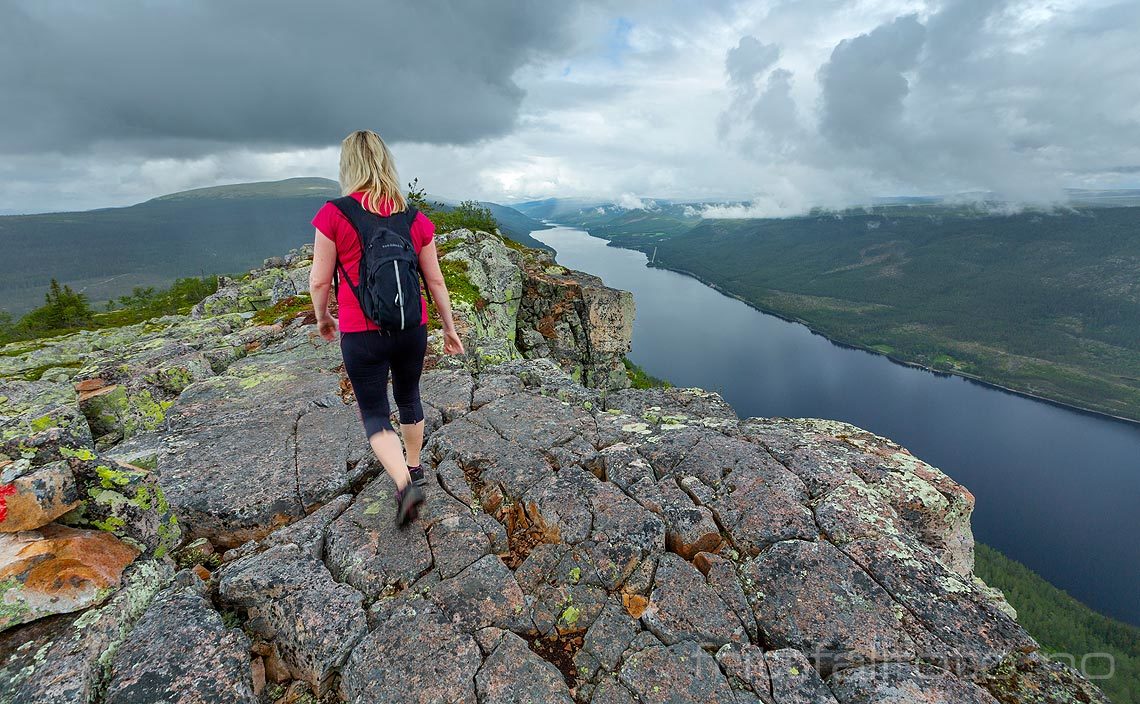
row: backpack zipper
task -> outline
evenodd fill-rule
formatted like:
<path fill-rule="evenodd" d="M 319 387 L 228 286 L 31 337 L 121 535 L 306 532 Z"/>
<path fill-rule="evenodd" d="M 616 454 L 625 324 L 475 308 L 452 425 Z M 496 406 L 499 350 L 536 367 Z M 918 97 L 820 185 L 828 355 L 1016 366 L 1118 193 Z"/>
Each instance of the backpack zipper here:
<path fill-rule="evenodd" d="M 393 265 L 396 278 L 397 288 L 397 294 L 395 302 L 399 306 L 401 323 L 400 328 L 402 331 L 405 326 L 405 316 L 402 301 L 402 286 L 400 280 L 400 274 L 397 261 L 393 261 Z"/>

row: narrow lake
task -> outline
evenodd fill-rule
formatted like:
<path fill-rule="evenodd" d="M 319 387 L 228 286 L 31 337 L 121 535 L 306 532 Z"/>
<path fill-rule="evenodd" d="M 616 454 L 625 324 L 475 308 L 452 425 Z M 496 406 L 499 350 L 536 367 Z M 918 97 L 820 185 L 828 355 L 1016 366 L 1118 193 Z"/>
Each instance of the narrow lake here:
<path fill-rule="evenodd" d="M 610 286 L 633 292 L 637 307 L 630 358 L 650 373 L 680 386 L 696 386 L 719 392 L 741 416 L 816 417 L 843 420 L 894 440 L 970 489 L 977 498 L 973 526 L 975 537 L 1023 563 L 1096 610 L 1140 626 L 1140 426 L 1070 410 L 964 380 L 895 364 L 882 356 L 837 345 L 801 325 L 762 313 L 689 277 L 670 271 L 647 267 L 644 253 L 611 247 L 579 228 L 558 227 L 530 234 L 556 250 L 559 264 L 601 277 Z"/>

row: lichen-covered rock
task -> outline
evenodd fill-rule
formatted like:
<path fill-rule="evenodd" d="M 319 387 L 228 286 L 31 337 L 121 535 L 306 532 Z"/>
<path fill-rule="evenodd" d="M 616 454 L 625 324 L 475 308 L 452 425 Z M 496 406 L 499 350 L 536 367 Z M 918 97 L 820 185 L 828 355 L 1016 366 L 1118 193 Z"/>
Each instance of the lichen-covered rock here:
<path fill-rule="evenodd" d="M 622 389 L 630 384 L 621 358 L 630 350 L 635 305 L 631 293 L 607 288 L 597 277 L 538 262 L 526 267 L 516 342 L 523 355 L 529 358 L 543 357 L 555 360 L 575 379 L 587 386 L 605 389 Z"/>
<path fill-rule="evenodd" d="M 370 704 L 383 701 L 429 704 L 439 702 L 453 702 L 457 704 L 477 704 L 475 679 L 482 663 L 482 655 L 473 637 L 450 623 L 449 619 L 429 602 L 418 600 L 400 603 L 357 646 L 343 668 L 340 695 L 351 704 Z"/>
<path fill-rule="evenodd" d="M 225 566 L 218 584 L 219 598 L 245 612 L 249 628 L 262 638 L 273 642 L 296 678 L 308 682 L 318 697 L 326 691 L 329 679 L 347 658 L 351 650 L 367 629 L 361 594 L 350 586 L 336 583 L 322 563 L 295 545 L 286 544 L 273 547 L 262 553 L 243 558 Z"/>
<path fill-rule="evenodd" d="M 130 388 L 127 384 L 109 384 L 99 388 L 81 393 L 78 398 L 78 404 L 86 419 L 94 437 L 98 439 L 107 436 L 112 436 L 117 439 L 126 439 L 146 431 L 152 431 L 161 427 L 172 401 L 158 397 L 147 387 Z"/>
<path fill-rule="evenodd" d="M 452 274 L 454 292 L 452 299 L 453 306 L 473 344 L 472 352 L 479 364 L 502 362 L 520 355 L 514 344 L 519 306 L 522 298 L 522 270 L 519 265 L 521 257 L 496 236 L 486 233 L 477 233 L 460 229 L 438 237 L 441 267 Z"/>
<path fill-rule="evenodd" d="M 173 585 L 158 594 L 113 656 L 105 701 L 109 704 L 141 704 L 153 702 L 176 702 L 184 704 L 256 704 L 252 688 L 248 639 L 240 630 L 226 628 L 220 615 L 192 588 Z"/>
<path fill-rule="evenodd" d="M 1109 704 L 1109 700 L 1100 690 L 1065 663 L 1035 652 L 1027 655 L 1013 654 L 993 668 L 977 678 L 977 682 L 1002 704 L 1076 704 Z"/>
<path fill-rule="evenodd" d="M 70 467 L 65 461 L 58 461 L 34 468 L 26 458 L 0 467 L 0 532 L 11 532 L 34 529 L 46 525 L 78 505 L 80 498 L 78 487 Z"/>
<path fill-rule="evenodd" d="M 533 606 L 535 627 L 541 635 L 576 633 L 589 628 L 604 606 L 607 600 L 604 581 L 587 551 L 573 548 L 565 544 L 541 544 L 534 547 L 523 563 L 516 568 L 515 576 L 527 599 Z"/>
<path fill-rule="evenodd" d="M 816 543 L 795 540 L 778 543 L 743 565 L 740 572 L 746 582 L 745 591 L 769 642 L 778 647 L 794 647 L 810 654 L 824 672 L 829 672 L 837 660 L 857 659 L 867 662 L 911 659 L 915 654 L 915 646 L 902 623 L 902 609 L 895 604 L 888 593 L 839 550 L 826 541 Z"/>
<path fill-rule="evenodd" d="M 96 695 L 104 691 L 110 674 L 111 659 L 135 622 L 147 607 L 154 595 L 170 581 L 173 572 L 165 563 L 153 560 L 142 560 L 133 564 L 124 572 L 122 586 L 106 603 L 77 615 L 63 615 L 30 623 L 0 634 L 0 701 L 4 704 L 70 704 L 96 701 Z"/>
<path fill-rule="evenodd" d="M 51 523 L 37 530 L 12 533 L 0 533 L 0 630 L 45 616 L 75 611 L 103 602 L 119 586 L 123 571 L 138 555 L 138 551 L 112 535 L 100 531 L 78 530 Z"/>
<path fill-rule="evenodd" d="M 162 558 L 180 543 L 181 529 L 155 472 L 101 455 L 78 454 L 70 459 L 70 466 L 79 479 L 86 502 L 60 518 L 60 522 L 73 527 L 88 527 L 106 531 L 113 534 L 139 549 L 144 557 Z"/>
<path fill-rule="evenodd" d="M 996 700 L 983 689 L 969 682 L 958 679 L 946 672 L 930 666 L 906 663 L 884 663 L 875 665 L 850 668 L 834 673 L 827 682 L 840 704 L 997 704 Z"/>
<path fill-rule="evenodd" d="M 0 441 L 7 443 L 13 440 L 19 446 L 20 441 L 52 428 L 59 427 L 78 440 L 80 447 L 93 448 L 93 439 L 87 423 L 76 402 L 77 396 L 70 382 L 55 382 L 44 380 L 27 381 L 18 379 L 6 378 L 0 384 Z"/>

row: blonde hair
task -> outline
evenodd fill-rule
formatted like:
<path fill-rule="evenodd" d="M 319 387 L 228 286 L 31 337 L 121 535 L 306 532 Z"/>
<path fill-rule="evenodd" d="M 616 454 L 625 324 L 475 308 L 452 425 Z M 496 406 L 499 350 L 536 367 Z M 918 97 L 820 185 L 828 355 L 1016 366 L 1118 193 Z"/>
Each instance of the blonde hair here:
<path fill-rule="evenodd" d="M 348 135 L 342 142 L 339 169 L 339 180 L 344 196 L 361 190 L 366 193 L 363 204 L 366 209 L 377 212 L 384 200 L 390 202 L 392 214 L 406 210 L 406 200 L 400 186 L 399 178 L 391 152 L 380 136 L 371 130 L 358 130 Z"/>

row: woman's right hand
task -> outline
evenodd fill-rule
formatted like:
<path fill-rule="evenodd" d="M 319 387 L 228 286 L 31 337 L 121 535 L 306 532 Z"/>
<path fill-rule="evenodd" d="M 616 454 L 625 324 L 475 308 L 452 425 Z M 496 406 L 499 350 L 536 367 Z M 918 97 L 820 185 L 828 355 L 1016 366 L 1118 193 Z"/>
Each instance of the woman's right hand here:
<path fill-rule="evenodd" d="M 444 331 L 444 353 L 451 355 L 464 354 L 464 349 L 463 344 L 456 331 L 452 329 Z"/>
<path fill-rule="evenodd" d="M 318 331 L 321 337 L 327 341 L 332 341 L 336 339 L 336 334 L 338 330 L 338 323 L 337 319 L 330 316 L 325 316 L 317 320 Z"/>

